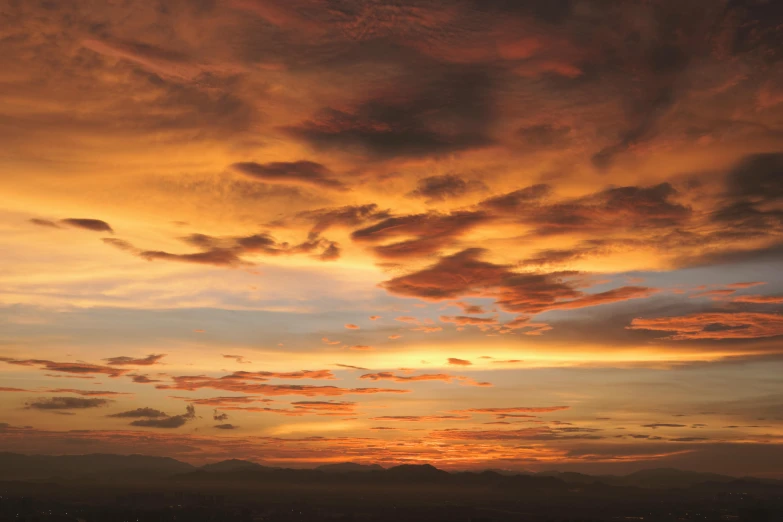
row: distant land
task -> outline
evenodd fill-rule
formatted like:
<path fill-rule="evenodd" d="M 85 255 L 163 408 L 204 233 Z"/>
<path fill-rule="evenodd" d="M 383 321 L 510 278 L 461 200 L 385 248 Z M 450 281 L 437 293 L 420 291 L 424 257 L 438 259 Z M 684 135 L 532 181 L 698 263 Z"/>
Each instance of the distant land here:
<path fill-rule="evenodd" d="M 281 483 L 359 482 L 363 484 L 399 482 L 410 483 L 440 483 L 447 485 L 525 484 L 529 486 L 554 488 L 578 485 L 594 485 L 662 489 L 688 488 L 706 486 L 721 489 L 729 489 L 734 486 L 783 487 L 783 480 L 749 477 L 738 477 L 668 468 L 647 469 L 624 475 L 593 475 L 571 472 L 547 471 L 534 473 L 503 470 L 463 471 L 445 471 L 428 464 L 404 464 L 386 468 L 376 464 L 363 464 L 351 462 L 324 464 L 311 469 L 274 467 L 246 460 L 233 459 L 197 466 L 166 457 L 138 455 L 91 454 L 79 455 L 30 455 L 2 452 L 0 456 L 0 481 L 24 481 L 95 480 L 119 483 L 153 479 L 189 483 L 220 481 L 225 484 L 273 481 Z"/>
<path fill-rule="evenodd" d="M 608 522 L 633 521 L 658 522 L 783 522 L 783 481 L 750 477 L 736 477 L 668 468 L 647 469 L 626 475 L 594 475 L 555 471 L 533 473 L 506 470 L 446 471 L 428 464 L 402 464 L 385 468 L 377 464 L 348 462 L 326 464 L 310 469 L 283 468 L 246 460 L 231 459 L 197 466 L 166 457 L 104 454 L 52 456 L 0 453 L 0 522 L 220 522 L 228 520 L 235 522 Z"/>

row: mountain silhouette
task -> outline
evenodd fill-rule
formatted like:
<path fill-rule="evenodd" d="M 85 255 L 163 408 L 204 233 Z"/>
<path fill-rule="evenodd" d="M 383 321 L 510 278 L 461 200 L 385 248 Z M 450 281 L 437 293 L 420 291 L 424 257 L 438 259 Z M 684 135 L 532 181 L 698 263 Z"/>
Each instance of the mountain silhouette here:
<path fill-rule="evenodd" d="M 24 455 L 4 452 L 0 454 L 0 480 L 37 480 L 57 477 L 64 478 L 85 478 L 105 475 L 120 478 L 124 475 L 166 476 L 195 470 L 194 466 L 171 458 L 154 456 L 101 454 L 51 456 L 43 455 Z"/>
<path fill-rule="evenodd" d="M 694 488 L 706 491 L 726 491 L 757 490 L 783 487 L 783 481 L 748 477 L 738 478 L 716 474 L 665 468 L 641 470 L 624 476 L 612 475 L 595 476 L 572 472 L 547 471 L 538 473 L 489 470 L 477 472 L 448 472 L 427 464 L 403 464 L 386 469 L 377 464 L 368 465 L 349 462 L 323 465 L 313 469 L 292 469 L 266 466 L 252 461 L 233 459 L 208 464 L 198 467 L 168 457 L 101 454 L 49 456 L 45 455 L 25 455 L 5 452 L 0 454 L 0 481 L 43 481 L 65 482 L 80 480 L 119 483 L 135 483 L 154 481 L 158 483 L 231 484 L 356 485 L 371 486 L 424 484 L 437 486 L 486 487 L 502 490 L 551 491 L 568 491 L 577 486 L 585 491 L 603 491 L 607 488 L 665 489 L 665 490 Z"/>
<path fill-rule="evenodd" d="M 323 472 L 330 473 L 364 472 L 371 471 L 381 471 L 385 469 L 377 464 L 373 464 L 367 465 L 350 462 L 345 462 L 343 463 L 327 464 L 316 467 L 315 469 Z"/>
<path fill-rule="evenodd" d="M 209 472 L 228 472 L 246 469 L 266 469 L 266 466 L 250 461 L 235 459 L 232 459 L 204 465 L 199 469 Z"/>

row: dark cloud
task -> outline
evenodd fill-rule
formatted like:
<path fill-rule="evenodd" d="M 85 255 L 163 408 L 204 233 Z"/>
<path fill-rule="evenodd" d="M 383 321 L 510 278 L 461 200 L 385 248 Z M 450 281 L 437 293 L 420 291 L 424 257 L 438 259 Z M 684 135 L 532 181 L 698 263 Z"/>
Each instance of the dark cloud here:
<path fill-rule="evenodd" d="M 642 427 L 655 429 L 660 428 L 680 428 L 687 427 L 687 426 L 682 424 L 666 423 L 654 423 L 650 424 L 642 425 Z"/>
<path fill-rule="evenodd" d="M 236 426 L 232 424 L 221 424 L 213 426 L 213 428 L 223 430 L 234 430 L 239 428 L 239 426 Z"/>
<path fill-rule="evenodd" d="M 250 364 L 253 362 L 248 360 L 245 357 L 240 355 L 222 354 L 222 357 L 228 359 L 232 359 L 241 364 Z"/>
<path fill-rule="evenodd" d="M 152 383 L 163 382 L 160 380 L 156 379 L 152 379 L 149 377 L 145 375 L 129 375 L 129 377 L 132 377 L 133 382 L 138 383 Z"/>
<path fill-rule="evenodd" d="M 85 363 L 56 362 L 47 360 L 29 359 L 23 360 L 4 357 L 0 357 L 0 361 L 5 362 L 9 364 L 23 366 L 37 366 L 44 370 L 74 374 L 104 374 L 110 377 L 119 377 L 128 371 L 128 370 L 107 366 L 96 365 Z"/>
<path fill-rule="evenodd" d="M 541 207 L 534 212 L 521 216 L 522 221 L 537 228 L 537 233 L 542 235 L 588 231 L 616 230 L 629 229 L 634 230 L 656 228 L 669 228 L 684 224 L 691 216 L 692 212 L 690 208 L 671 200 L 679 193 L 668 182 L 648 187 L 627 186 L 607 189 L 581 198 Z"/>
<path fill-rule="evenodd" d="M 361 225 L 368 222 L 377 221 L 391 217 L 389 210 L 380 210 L 377 204 L 367 204 L 363 205 L 354 205 L 332 208 L 325 208 L 301 212 L 295 217 L 313 223 L 309 234 L 319 235 L 334 227 L 353 227 Z"/>
<path fill-rule="evenodd" d="M 432 437 L 439 439 L 454 440 L 598 440 L 604 437 L 591 433 L 600 430 L 587 428 L 561 428 L 538 427 L 515 430 L 437 430 L 430 433 Z"/>
<path fill-rule="evenodd" d="M 357 404 L 356 402 L 344 401 L 295 401 L 290 404 L 295 411 L 309 414 L 326 415 L 337 415 L 354 414 Z"/>
<path fill-rule="evenodd" d="M 228 420 L 229 416 L 225 413 L 220 413 L 217 409 L 213 411 L 213 420 L 221 422 L 224 421 Z"/>
<path fill-rule="evenodd" d="M 571 128 L 567 126 L 560 126 L 549 124 L 541 124 L 537 125 L 527 126 L 518 129 L 516 133 L 518 138 L 529 147 L 538 149 L 557 148 L 565 146 L 569 141 L 569 137 L 571 132 Z"/>
<path fill-rule="evenodd" d="M 336 363 L 335 362 L 335 366 L 348 369 L 357 370 L 367 371 L 369 369 L 367 368 L 357 366 L 344 364 Z"/>
<path fill-rule="evenodd" d="M 146 407 L 144 408 L 138 408 L 134 410 L 127 411 L 114 414 L 108 415 L 108 417 L 120 418 L 157 418 L 168 417 L 167 413 L 151 408 Z"/>
<path fill-rule="evenodd" d="M 173 384 L 162 384 L 157 386 L 158 389 L 196 390 L 207 388 L 266 396 L 302 395 L 307 396 L 337 396 L 351 394 L 400 393 L 407 393 L 408 390 L 371 388 L 341 388 L 334 386 L 301 385 L 285 384 L 267 384 L 263 382 L 271 378 L 298 378 L 331 379 L 335 378 L 329 370 L 290 372 L 284 373 L 262 372 L 239 372 L 216 378 L 202 375 L 196 376 L 172 376 Z"/>
<path fill-rule="evenodd" d="M 96 219 L 80 218 L 72 218 L 62 219 L 56 222 L 51 220 L 37 218 L 29 219 L 29 222 L 37 226 L 53 228 L 61 228 L 65 226 L 84 229 L 89 231 L 113 233 L 114 232 L 111 226 L 104 221 Z"/>
<path fill-rule="evenodd" d="M 192 81 L 202 76 L 206 79 L 210 73 L 214 73 L 218 70 L 210 70 L 209 66 L 201 64 L 184 54 L 148 44 L 129 40 L 105 39 L 90 38 L 82 41 L 83 47 L 99 54 L 127 61 L 149 72 L 174 81 Z"/>
<path fill-rule="evenodd" d="M 469 303 L 459 301 L 454 303 L 454 304 L 462 309 L 464 313 L 469 314 L 483 314 L 487 313 L 483 307 L 479 305 L 473 305 Z"/>
<path fill-rule="evenodd" d="M 541 250 L 537 252 L 533 256 L 526 259 L 521 262 L 521 266 L 543 266 L 562 265 L 567 263 L 581 260 L 589 257 L 606 255 L 610 253 L 620 244 L 627 247 L 628 241 L 621 242 L 606 240 L 597 239 L 581 241 L 576 247 L 561 249 L 551 249 Z"/>
<path fill-rule="evenodd" d="M 732 26 L 733 31 L 731 44 L 733 53 L 738 54 L 755 52 L 767 62 L 774 63 L 783 59 L 783 45 L 781 45 L 781 29 L 779 21 L 783 16 L 783 9 L 778 2 L 759 0 L 731 0 L 727 6 L 727 17 L 736 16 L 738 21 Z"/>
<path fill-rule="evenodd" d="M 520 2 L 513 0 L 470 0 L 471 7 L 477 11 L 490 12 L 501 17 L 516 16 L 530 16 L 547 23 L 558 24 L 564 22 L 572 13 L 576 3 L 574 0 L 529 0 L 524 2 Z"/>
<path fill-rule="evenodd" d="M 402 79 L 406 84 L 397 84 L 389 93 L 380 93 L 349 109 L 326 108 L 311 119 L 285 129 L 290 135 L 307 143 L 317 149 L 335 149 L 347 152 L 356 152 L 383 158 L 422 156 L 467 150 L 486 146 L 494 142 L 489 129 L 496 118 L 492 78 L 486 71 L 465 67 L 451 71 L 434 70 L 429 73 L 423 72 L 416 77 Z"/>
<path fill-rule="evenodd" d="M 437 422 L 452 421 L 469 420 L 471 417 L 467 415 L 429 415 L 425 416 L 383 416 L 370 418 L 370 420 L 386 422 L 390 421 L 409 422 Z"/>
<path fill-rule="evenodd" d="M 725 265 L 746 263 L 779 262 L 783 261 L 783 240 L 766 246 L 755 248 L 725 246 L 721 248 L 711 249 L 692 255 L 683 255 L 677 256 L 674 260 L 674 265 L 678 267 L 691 267 Z"/>
<path fill-rule="evenodd" d="M 157 260 L 178 261 L 190 263 L 231 267 L 248 266 L 252 263 L 242 260 L 233 250 L 219 249 L 213 249 L 209 251 L 189 254 L 174 254 L 162 251 L 143 251 L 139 253 L 139 256 L 147 260 Z"/>
<path fill-rule="evenodd" d="M 614 54 L 602 72 L 609 75 L 618 75 L 618 81 L 623 82 L 622 74 L 634 78 L 633 86 L 623 93 L 625 123 L 612 142 L 593 155 L 592 162 L 598 169 L 605 169 L 611 166 L 618 155 L 644 144 L 655 138 L 663 126 L 663 120 L 674 113 L 686 87 L 684 83 L 689 64 L 696 58 L 706 56 L 712 51 L 708 35 L 715 33 L 715 27 L 725 23 L 720 20 L 723 10 L 719 4 L 709 5 L 702 3 L 684 5 L 659 2 L 646 5 L 645 16 L 650 22 L 650 31 L 644 36 L 631 30 L 615 32 L 618 39 L 605 41 L 609 46 L 623 44 L 624 52 Z"/>
<path fill-rule="evenodd" d="M 417 214 L 388 218 L 372 226 L 354 231 L 350 237 L 357 243 L 373 244 L 372 250 L 379 257 L 386 259 L 404 259 L 430 255 L 439 251 L 443 248 L 449 246 L 461 236 L 490 219 L 486 213 L 479 211 L 456 211 L 448 214 L 435 213 Z M 415 238 L 394 242 L 394 239 L 410 237 Z"/>
<path fill-rule="evenodd" d="M 286 185 L 322 188 L 338 190 L 346 190 L 346 186 L 335 178 L 333 173 L 324 165 L 309 161 L 298 161 L 294 162 L 276 162 L 260 164 L 253 162 L 245 162 L 235 163 L 230 167 L 235 171 L 264 183 Z"/>
<path fill-rule="evenodd" d="M 43 219 L 37 218 L 33 218 L 28 221 L 31 223 L 38 226 L 53 228 L 62 228 L 58 224 L 50 220 Z"/>
<path fill-rule="evenodd" d="M 366 379 L 375 381 L 380 380 L 388 380 L 396 382 L 440 381 L 449 383 L 456 382 L 461 385 L 474 386 L 489 386 L 491 383 L 479 383 L 472 379 L 466 377 L 441 373 L 437 374 L 401 375 L 390 372 L 379 372 L 377 373 L 365 374 L 360 376 L 360 379 Z"/>
<path fill-rule="evenodd" d="M 148 366 L 157 364 L 167 354 L 151 354 L 142 358 L 137 358 L 125 356 L 121 356 L 103 359 L 110 365 L 117 366 L 133 365 L 131 366 Z"/>
<path fill-rule="evenodd" d="M 273 402 L 269 399 L 263 399 L 257 396 L 241 395 L 243 396 L 227 396 L 203 398 L 193 398 L 177 396 L 170 397 L 172 398 L 183 400 L 199 405 L 214 406 L 218 406 L 241 404 L 245 404 L 257 402 Z"/>
<path fill-rule="evenodd" d="M 516 213 L 529 211 L 533 209 L 538 202 L 550 194 L 552 190 L 550 186 L 545 184 L 537 184 L 510 192 L 506 194 L 492 197 L 485 200 L 480 203 L 481 207 L 500 213 Z"/>
<path fill-rule="evenodd" d="M 316 256 L 322 261 L 331 261 L 339 259 L 341 255 L 341 250 L 337 242 L 330 242 L 326 248 L 319 254 Z"/>
<path fill-rule="evenodd" d="M 680 194 L 669 182 L 645 187 L 633 186 L 613 187 L 580 197 L 558 201 L 550 201 L 551 188 L 547 185 L 535 185 L 489 198 L 479 203 L 479 207 L 490 213 L 490 217 L 510 219 L 524 225 L 532 227 L 534 235 L 546 235 L 626 230 L 637 232 L 641 230 L 667 229 L 686 224 L 693 214 L 691 208 L 673 200 Z M 592 240 L 599 242 L 593 246 L 587 243 L 582 247 L 583 251 L 610 246 L 608 240 Z"/>
<path fill-rule="evenodd" d="M 105 232 L 112 233 L 114 232 L 111 226 L 104 221 L 96 219 L 80 218 L 68 218 L 60 220 L 61 223 L 67 226 L 98 232 Z"/>
<path fill-rule="evenodd" d="M 148 251 L 137 248 L 125 241 L 108 238 L 102 239 L 106 243 L 150 261 L 161 260 L 184 262 L 234 268 L 253 265 L 251 261 L 244 260 L 243 256 L 261 255 L 272 256 L 309 254 L 316 258 L 326 261 L 337 259 L 340 253 L 339 247 L 335 242 L 329 241 L 312 234 L 304 242 L 293 245 L 286 242 L 279 242 L 266 232 L 248 236 L 228 237 L 214 237 L 203 234 L 193 234 L 180 238 L 186 244 L 202 249 L 202 252 L 179 254 L 162 251 Z M 319 253 L 314 252 L 319 249 L 323 250 Z"/>
<path fill-rule="evenodd" d="M 569 406 L 544 406 L 540 407 L 501 407 L 479 408 L 474 408 L 458 410 L 455 410 L 454 413 L 474 413 L 483 414 L 506 415 L 521 413 L 548 413 L 558 411 L 566 410 L 570 408 Z"/>
<path fill-rule="evenodd" d="M 444 201 L 449 199 L 458 198 L 474 192 L 486 190 L 487 188 L 483 182 L 471 180 L 467 181 L 456 175 L 452 174 L 437 176 L 432 176 L 425 178 L 419 180 L 416 189 L 408 194 L 409 197 L 420 198 L 424 199 L 430 202 Z"/>
<path fill-rule="evenodd" d="M 160 417 L 157 416 L 153 417 L 136 420 L 130 423 L 131 426 L 144 427 L 171 429 L 177 428 L 182 426 L 196 418 L 195 407 L 190 403 L 186 408 L 186 413 L 181 415 Z"/>
<path fill-rule="evenodd" d="M 42 399 L 27 403 L 26 407 L 30 409 L 35 409 L 48 411 L 53 410 L 62 410 L 85 409 L 101 407 L 107 405 L 113 401 L 101 398 L 62 397 L 50 397 L 52 398 Z"/>
<path fill-rule="evenodd" d="M 48 393 L 71 393 L 83 396 L 92 397 L 107 397 L 125 395 L 133 395 L 128 393 L 105 390 L 84 390 L 68 388 L 49 388 L 42 390 Z"/>
<path fill-rule="evenodd" d="M 712 212 L 711 218 L 714 223 L 728 228 L 715 234 L 717 238 L 748 237 L 752 235 L 760 237 L 780 237 L 783 233 L 783 208 L 779 207 L 783 199 L 783 153 L 766 153 L 746 156 L 737 163 L 728 173 L 725 180 L 724 202 Z M 731 255 L 724 251 L 721 255 Z"/>
<path fill-rule="evenodd" d="M 142 419 L 131 422 L 131 426 L 156 428 L 173 429 L 178 428 L 186 424 L 188 420 L 183 416 L 175 416 L 171 417 L 166 417 L 159 419 Z"/>

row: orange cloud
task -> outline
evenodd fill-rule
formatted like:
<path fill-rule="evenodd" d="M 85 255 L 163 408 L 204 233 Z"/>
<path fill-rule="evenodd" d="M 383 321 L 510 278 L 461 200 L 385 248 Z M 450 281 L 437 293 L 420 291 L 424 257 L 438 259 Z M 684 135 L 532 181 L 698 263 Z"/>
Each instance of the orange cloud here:
<path fill-rule="evenodd" d="M 690 296 L 690 298 L 694 298 L 709 297 L 717 300 L 723 297 L 734 294 L 736 291 L 736 289 L 730 289 L 715 289 L 697 293 Z"/>
<path fill-rule="evenodd" d="M 771 337 L 783 335 L 783 315 L 767 313 L 755 313 L 742 312 L 738 313 L 701 313 L 684 316 L 645 319 L 636 317 L 627 328 L 631 329 L 673 332 L 667 339 L 676 340 L 721 339 L 742 339 Z"/>
<path fill-rule="evenodd" d="M 570 408 L 569 406 L 549 406 L 545 407 L 504 407 L 482 408 L 474 408 L 459 410 L 455 410 L 454 413 L 467 413 L 490 414 L 504 414 L 527 413 L 550 413 L 552 412 L 566 410 Z"/>
<path fill-rule="evenodd" d="M 388 380 L 396 382 L 438 381 L 450 383 L 455 381 L 462 385 L 475 386 L 491 386 L 491 383 L 481 382 L 481 383 L 467 377 L 440 373 L 436 374 L 404 375 L 398 375 L 391 372 L 377 372 L 379 373 L 363 374 L 360 378 L 374 381 L 381 380 Z"/>
<path fill-rule="evenodd" d="M 375 349 L 371 346 L 367 345 L 354 345 L 349 347 L 350 350 L 361 351 L 370 351 Z"/>
<path fill-rule="evenodd" d="M 468 420 L 472 417 L 463 415 L 428 415 L 426 416 L 383 416 L 370 418 L 369 420 L 380 421 L 421 422 L 437 422 L 461 420 Z"/>
<path fill-rule="evenodd" d="M 442 327 L 438 326 L 429 326 L 423 325 L 415 328 L 412 328 L 411 331 L 421 331 L 425 333 L 433 333 L 438 332 L 443 330 Z"/>
<path fill-rule="evenodd" d="M 461 326 L 468 325 L 484 325 L 497 324 L 498 320 L 494 318 L 484 318 L 465 316 L 447 316 L 443 315 L 438 318 L 443 322 L 453 323 Z"/>
<path fill-rule="evenodd" d="M 765 282 L 761 282 L 755 281 L 757 282 L 742 282 L 732 283 L 725 286 L 732 288 L 743 289 L 768 284 Z"/>
<path fill-rule="evenodd" d="M 783 303 L 783 296 L 774 296 L 752 295 L 747 295 L 745 296 L 739 296 L 733 299 L 732 298 L 732 302 L 739 303 L 766 304 L 778 304 Z"/>
<path fill-rule="evenodd" d="M 343 326 L 347 329 L 360 329 L 360 326 L 350 323 L 346 324 Z"/>
<path fill-rule="evenodd" d="M 567 440 L 580 439 L 593 440 L 602 439 L 603 436 L 592 434 L 602 430 L 591 428 L 559 428 L 538 427 L 513 430 L 461 430 L 457 429 L 445 430 L 438 430 L 431 432 L 431 436 L 438 439 L 455 440 L 552 440 L 563 439 Z"/>
<path fill-rule="evenodd" d="M 577 288 L 584 282 L 573 279 L 574 273 L 518 273 L 511 271 L 509 267 L 480 260 L 483 249 L 468 249 L 453 255 L 441 258 L 437 263 L 423 270 L 395 278 L 383 283 L 383 287 L 393 294 L 435 301 L 456 298 L 463 296 L 494 297 L 498 305 L 504 310 L 515 313 L 537 314 L 548 310 L 581 308 L 650 296 L 658 290 L 645 287 L 622 287 L 595 294 L 586 294 Z"/>
<path fill-rule="evenodd" d="M 469 366 L 473 363 L 467 360 L 456 358 L 448 358 L 448 362 L 450 365 Z"/>

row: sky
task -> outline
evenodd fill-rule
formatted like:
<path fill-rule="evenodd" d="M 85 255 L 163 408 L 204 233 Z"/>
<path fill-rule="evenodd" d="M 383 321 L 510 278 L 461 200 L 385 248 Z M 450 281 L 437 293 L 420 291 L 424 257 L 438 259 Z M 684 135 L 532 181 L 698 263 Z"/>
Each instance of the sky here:
<path fill-rule="evenodd" d="M 783 4 L 762 0 L 635 1 L 583 0 L 149 0 L 0 0 L 0 395 L 0 448 L 25 453 L 145 453 L 200 463 L 238 457 L 277 466 L 308 467 L 331 462 L 430 463 L 445 469 L 561 470 L 618 474 L 656 466 L 783 478 L 783 47 Z"/>

